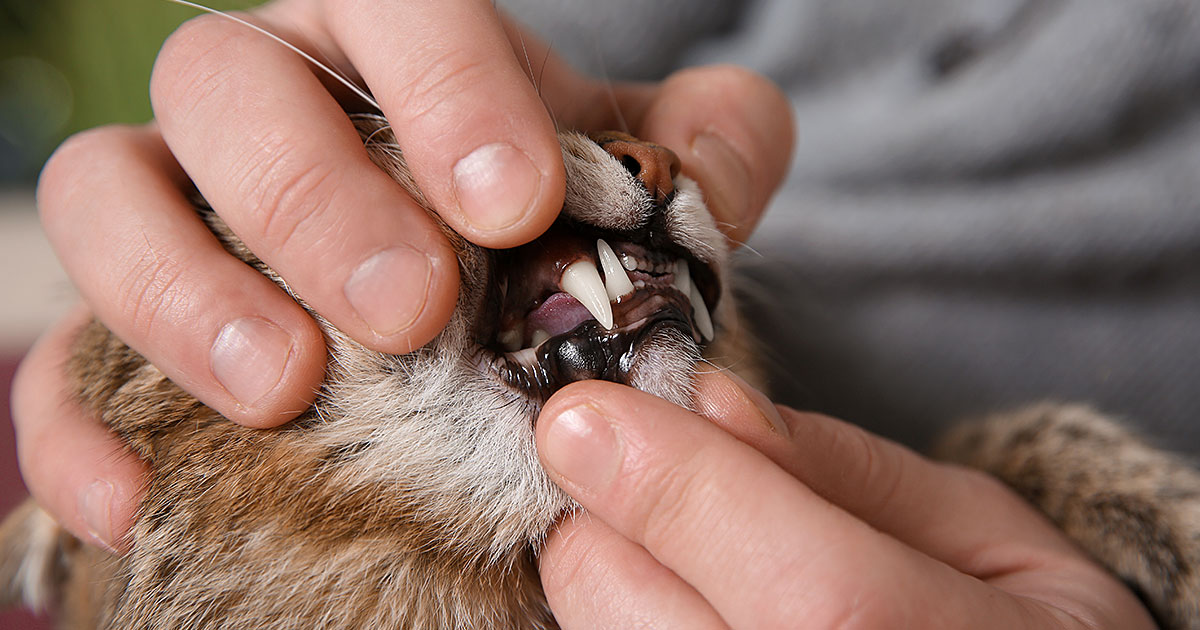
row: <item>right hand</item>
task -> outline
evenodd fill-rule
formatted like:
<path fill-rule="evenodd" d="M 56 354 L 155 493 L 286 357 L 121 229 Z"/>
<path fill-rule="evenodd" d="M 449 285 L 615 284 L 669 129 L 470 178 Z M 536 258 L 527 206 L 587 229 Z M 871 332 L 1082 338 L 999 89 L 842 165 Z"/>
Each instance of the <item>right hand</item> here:
<path fill-rule="evenodd" d="M 995 479 L 975 470 L 931 461 L 892 442 L 835 419 L 774 405 L 766 396 L 724 371 L 701 373 L 696 382 L 695 413 L 617 383 L 575 382 L 550 397 L 536 424 L 538 452 L 552 479 L 584 509 L 564 519 L 548 536 L 539 558 L 540 575 L 550 608 L 563 629 L 592 628 L 970 628 L 974 630 L 1150 630 L 1156 626 L 1133 592 L 1091 559 L 1043 515 Z"/>
<path fill-rule="evenodd" d="M 457 264 L 445 240 L 422 209 L 369 162 L 358 138 L 326 84 L 299 56 L 249 28 L 211 15 L 190 20 L 168 39 L 157 61 L 150 86 L 157 122 L 141 127 L 106 127 L 76 135 L 61 146 L 43 170 L 37 196 L 46 232 L 91 312 L 188 392 L 240 425 L 277 427 L 310 405 L 323 375 L 325 347 L 317 324 L 277 286 L 222 250 L 192 212 L 184 192 L 192 181 L 235 232 L 319 313 L 364 345 L 389 353 L 407 353 L 432 339 L 448 321 L 458 292 Z M 678 150 L 686 173 L 699 180 L 716 215 L 734 241 L 745 239 L 786 170 L 792 139 L 789 104 L 777 90 L 755 75 L 726 66 L 682 71 L 660 84 L 617 85 L 611 87 L 579 76 L 483 0 L 375 3 L 358 0 L 279 0 L 256 10 L 250 18 L 293 43 L 311 47 L 341 67 L 353 67 L 390 119 L 417 183 L 442 218 L 467 239 L 487 247 L 512 247 L 536 238 L 558 215 L 566 185 L 554 123 L 583 130 L 619 127 L 611 103 L 618 103 L 633 133 Z M 28 356 L 14 384 L 14 415 L 23 474 L 37 501 L 80 539 L 121 549 L 140 497 L 145 466 L 133 457 L 113 457 L 124 447 L 71 399 L 61 370 L 74 329 L 88 316 L 81 311 L 51 330 Z"/>

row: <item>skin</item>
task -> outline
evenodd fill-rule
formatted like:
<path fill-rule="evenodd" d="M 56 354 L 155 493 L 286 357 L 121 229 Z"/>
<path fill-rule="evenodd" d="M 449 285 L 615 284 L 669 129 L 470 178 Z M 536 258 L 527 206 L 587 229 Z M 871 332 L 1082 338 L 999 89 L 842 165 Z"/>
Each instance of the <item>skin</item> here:
<path fill-rule="evenodd" d="M 775 628 L 838 629 L 910 628 L 1151 629 L 1156 627 L 1136 598 L 1114 578 L 1095 565 L 1046 520 L 994 479 L 973 471 L 929 461 L 900 446 L 836 420 L 775 405 L 735 377 L 711 372 L 700 377 L 699 415 L 635 390 L 604 382 L 579 382 L 556 393 L 540 417 L 537 432 L 539 453 L 551 476 L 586 508 L 586 513 L 567 520 L 552 534 L 541 557 L 542 580 L 551 606 L 563 628 Z"/>
<path fill-rule="evenodd" d="M 192 215 L 185 197 L 189 179 L 243 239 L 318 311 L 361 342 L 380 351 L 406 353 L 434 337 L 450 316 L 458 280 L 451 254 L 422 210 L 369 164 L 340 107 L 354 99 L 273 41 L 223 20 L 202 16 L 180 27 L 160 52 L 150 88 L 157 122 L 141 127 L 104 127 L 65 142 L 44 168 L 37 194 L 46 232 L 87 303 L 44 335 L 28 355 L 14 383 L 13 408 L 23 474 L 37 501 L 78 537 L 121 552 L 146 468 L 69 398 L 61 369 L 74 331 L 93 314 L 200 400 L 242 425 L 267 428 L 288 421 L 310 404 L 326 357 L 316 324 L 280 290 L 224 253 Z M 554 396 L 538 424 L 538 439 L 547 469 L 589 512 L 558 527 L 541 557 L 544 582 L 554 610 L 566 627 L 767 627 L 811 619 L 816 627 L 882 627 L 932 601 L 944 626 L 978 617 L 976 604 L 994 613 L 1000 627 L 1150 627 L 1136 599 L 1080 556 L 1036 515 L 992 481 L 934 464 L 829 419 L 782 409 L 719 374 L 703 380 L 703 418 L 631 389 L 603 383 L 576 384 Z M 278 0 L 250 17 L 291 42 L 303 42 L 340 67 L 355 67 L 391 121 L 418 183 L 442 218 L 481 246 L 512 247 L 533 239 L 554 221 L 565 187 L 553 122 L 580 129 L 620 128 L 610 104 L 615 101 L 634 134 L 675 149 L 734 243 L 745 239 L 786 171 L 792 136 L 789 103 L 762 78 L 732 67 L 691 68 L 656 84 L 605 86 L 579 76 L 482 0 L 374 3 L 357 0 Z M 961 528 L 928 536 L 931 505 Z M 473 180 L 496 184 L 483 192 L 462 187 Z M 483 161 L 458 163 L 482 147 Z M 523 60 L 547 60 L 528 74 Z"/>

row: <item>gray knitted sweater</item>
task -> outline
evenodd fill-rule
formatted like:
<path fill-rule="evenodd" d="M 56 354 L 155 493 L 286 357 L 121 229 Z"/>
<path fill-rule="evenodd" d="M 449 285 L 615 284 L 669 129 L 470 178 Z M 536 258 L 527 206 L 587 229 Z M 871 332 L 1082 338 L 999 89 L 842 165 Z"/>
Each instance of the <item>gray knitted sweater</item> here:
<path fill-rule="evenodd" d="M 1126 417 L 1169 446 L 1200 454 L 1200 54 L 1200 9 L 1190 0 L 529 0 L 509 0 L 503 4 L 583 70 L 616 78 L 654 78 L 685 65 L 726 61 L 748 66 L 775 79 L 793 99 L 798 135 L 793 171 L 742 261 L 756 284 L 755 316 L 770 338 L 774 396 L 781 401 L 834 414 L 915 445 L 958 416 L 1046 399 L 1089 401 L 1101 409 Z"/>

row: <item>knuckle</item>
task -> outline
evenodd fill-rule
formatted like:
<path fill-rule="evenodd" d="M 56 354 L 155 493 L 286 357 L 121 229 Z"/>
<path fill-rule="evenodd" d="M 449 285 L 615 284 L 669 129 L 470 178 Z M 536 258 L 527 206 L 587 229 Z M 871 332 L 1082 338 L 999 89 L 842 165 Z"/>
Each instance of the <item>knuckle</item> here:
<path fill-rule="evenodd" d="M 267 149 L 253 151 L 235 167 L 234 188 L 245 205 L 247 227 L 264 247 L 271 250 L 285 249 L 317 217 L 323 214 L 331 203 L 338 185 L 336 166 L 328 161 L 304 159 L 297 148 L 287 138 L 274 138 L 266 141 Z"/>
<path fill-rule="evenodd" d="M 43 378 L 41 362 L 32 353 L 22 359 L 14 376 L 12 388 L 12 420 L 16 440 L 18 464 L 22 476 L 33 491 L 43 479 L 39 463 L 43 460 L 35 455 L 41 451 L 43 431 L 38 430 L 45 419 L 32 417 L 25 401 L 29 398 L 36 397 L 39 393 L 30 391 L 36 387 L 32 383 Z"/>
<path fill-rule="evenodd" d="M 1015 494 L 1011 487 L 992 475 L 984 471 L 955 464 L 938 462 L 938 465 L 953 473 L 965 489 L 965 493 L 969 496 L 979 497 L 980 501 L 994 501 L 1015 498 Z"/>
<path fill-rule="evenodd" d="M 861 429 L 847 425 L 845 430 L 839 434 L 845 449 L 845 461 L 852 462 L 856 469 L 859 483 L 849 484 L 863 493 L 863 498 L 876 509 L 886 512 L 897 500 L 904 485 L 905 467 L 900 451 L 883 442 Z"/>
<path fill-rule="evenodd" d="M 659 467 L 656 475 L 647 474 L 639 475 L 633 481 L 632 487 L 638 488 L 638 492 L 630 495 L 641 497 L 641 504 L 634 508 L 632 531 L 636 539 L 645 542 L 647 546 L 652 548 L 679 538 L 682 531 L 692 523 L 715 522 L 705 514 L 710 511 L 713 482 L 703 467 L 692 466 L 690 462 L 700 461 L 694 453 L 689 461 L 667 467 Z"/>
<path fill-rule="evenodd" d="M 835 602 L 826 612 L 825 621 L 818 621 L 812 627 L 833 630 L 876 630 L 880 628 L 907 627 L 895 601 L 877 591 L 855 593 L 849 596 L 844 593 L 838 593 L 836 598 L 829 600 Z"/>
<path fill-rule="evenodd" d="M 491 66 L 483 59 L 472 56 L 459 50 L 445 50 L 419 60 L 411 66 L 422 70 L 408 74 L 397 86 L 393 94 L 394 100 L 399 105 L 396 109 L 409 125 L 419 124 L 424 120 L 438 125 L 448 116 L 452 121 L 462 117 L 463 96 L 487 82 L 491 75 Z"/>
<path fill-rule="evenodd" d="M 730 64 L 719 64 L 710 66 L 681 70 L 682 76 L 691 76 L 719 90 L 736 90 L 736 94 L 749 91 L 756 92 L 762 89 L 768 88 L 773 90 L 777 89 L 770 81 L 760 74 L 747 68 Z"/>
<path fill-rule="evenodd" d="M 240 76 L 237 70 L 238 60 L 246 58 L 243 49 L 252 32 L 215 15 L 203 15 L 188 20 L 167 38 L 155 61 L 150 81 L 150 94 L 158 112 L 178 110 L 186 113 L 196 104 L 204 102 L 221 89 L 235 89 Z"/>
<path fill-rule="evenodd" d="M 61 421 L 62 407 L 67 404 L 62 384 L 63 357 L 54 355 L 43 339 L 22 360 L 13 378 L 11 407 L 19 471 L 30 491 L 41 504 L 54 507 L 54 491 L 56 484 L 61 484 L 61 474 L 48 454 L 57 453 L 61 446 Z M 51 332 L 56 335 L 62 332 Z"/>
<path fill-rule="evenodd" d="M 777 118 L 790 121 L 791 113 L 790 101 L 778 86 L 766 77 L 750 69 L 732 65 L 716 65 L 680 70 L 668 80 L 685 83 L 693 89 L 702 91 L 709 94 L 722 95 L 724 99 L 734 98 L 743 103 L 758 103 L 761 109 L 766 108 L 773 114 L 772 118 Z"/>
<path fill-rule="evenodd" d="M 593 583 L 592 579 L 595 568 L 604 565 L 603 550 L 593 545 L 585 544 L 575 544 L 560 537 L 555 540 L 555 545 L 543 552 L 540 567 L 540 573 L 544 590 L 549 598 L 562 597 L 575 591 L 582 585 Z"/>
<path fill-rule="evenodd" d="M 860 544 L 841 541 L 841 548 L 837 552 L 838 572 L 817 580 L 802 580 L 791 588 L 805 590 L 775 594 L 786 597 L 780 607 L 786 617 L 807 619 L 806 627 L 824 630 L 875 630 L 879 628 L 922 627 L 920 623 L 914 626 L 911 621 L 930 618 L 929 610 L 922 610 L 918 599 L 896 582 L 893 563 L 870 544 L 865 548 Z"/>
<path fill-rule="evenodd" d="M 151 246 L 147 246 L 137 255 L 132 258 L 118 279 L 114 296 L 124 312 L 124 320 L 139 336 L 152 337 L 156 323 L 165 321 L 174 313 L 180 311 L 188 292 L 176 290 L 182 278 L 184 266 L 170 257 L 156 252 Z"/>
<path fill-rule="evenodd" d="M 105 178 L 122 173 L 122 154 L 134 143 L 139 132 L 136 128 L 122 125 L 109 125 L 80 132 L 68 137 L 49 157 L 40 174 L 37 185 L 38 207 L 43 226 L 51 233 L 74 216 L 79 206 L 71 201 L 71 192 L 85 188 L 77 184 L 83 178 Z"/>

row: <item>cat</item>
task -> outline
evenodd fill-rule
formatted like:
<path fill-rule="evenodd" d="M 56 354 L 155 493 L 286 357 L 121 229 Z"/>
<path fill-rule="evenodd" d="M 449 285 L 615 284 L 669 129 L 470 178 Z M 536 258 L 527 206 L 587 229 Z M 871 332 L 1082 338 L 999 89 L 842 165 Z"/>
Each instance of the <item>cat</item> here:
<path fill-rule="evenodd" d="M 756 381 L 727 288 L 725 239 L 708 213 L 696 183 L 680 175 L 678 158 L 668 149 L 615 132 L 589 135 L 560 133 L 568 183 L 562 215 L 545 235 L 524 247 L 496 252 L 473 245 L 441 224 L 460 261 L 461 288 L 455 313 L 445 331 L 418 352 L 396 357 L 367 350 L 319 318 L 331 353 L 325 383 L 313 408 L 282 429 L 262 431 L 235 426 L 182 391 L 96 322 L 80 332 L 69 367 L 79 397 L 146 460 L 153 472 L 127 558 L 113 558 L 70 539 L 32 504 L 15 514 L 0 531 L 0 583 L 36 603 L 59 601 L 63 627 L 138 628 L 214 627 L 249 628 L 378 627 L 429 628 L 555 628 L 540 588 L 533 553 L 556 518 L 574 506 L 543 472 L 534 449 L 533 429 L 539 407 L 554 390 L 571 381 L 597 377 L 622 382 L 686 406 L 692 401 L 692 374 L 703 349 Z M 373 160 L 422 203 L 384 118 L 370 115 L 353 117 Z M 203 208 L 200 213 L 229 250 L 286 288 L 286 284 L 241 244 L 214 213 Z"/>

